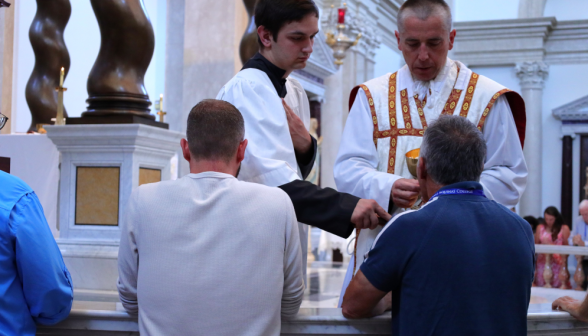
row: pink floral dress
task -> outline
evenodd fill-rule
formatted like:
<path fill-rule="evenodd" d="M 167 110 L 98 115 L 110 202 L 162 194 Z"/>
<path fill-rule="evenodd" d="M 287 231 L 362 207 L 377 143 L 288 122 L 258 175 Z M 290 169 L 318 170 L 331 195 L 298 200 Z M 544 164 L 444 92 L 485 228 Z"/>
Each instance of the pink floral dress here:
<path fill-rule="evenodd" d="M 551 263 L 551 267 L 553 275 L 551 285 L 554 288 L 559 288 L 562 284 L 559 278 L 560 270 L 561 272 L 563 259 L 560 254 L 552 254 Z M 538 227 L 540 239 L 541 244 L 556 245 L 563 245 L 563 235 L 561 229 L 555 242 L 552 239 L 551 233 L 546 231 L 545 226 L 541 225 L 543 226 Z M 535 282 L 537 286 L 542 287 L 545 285 L 545 281 L 543 277 L 543 271 L 545 266 L 546 260 L 545 254 L 538 254 L 537 261 L 537 271 L 536 275 Z M 571 285 L 568 279 L 567 287 L 571 289 Z"/>

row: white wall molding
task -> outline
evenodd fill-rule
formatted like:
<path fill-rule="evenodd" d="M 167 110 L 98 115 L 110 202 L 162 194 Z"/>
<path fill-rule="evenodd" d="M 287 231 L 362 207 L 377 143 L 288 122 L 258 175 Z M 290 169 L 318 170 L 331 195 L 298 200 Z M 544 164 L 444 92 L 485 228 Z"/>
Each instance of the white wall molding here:
<path fill-rule="evenodd" d="M 538 61 L 542 60 L 550 65 L 555 64 L 588 63 L 588 20 L 564 21 L 559 22 L 553 17 L 543 17 L 539 18 L 532 18 L 501 20 L 462 22 L 455 22 L 457 33 L 454 52 L 455 58 L 471 66 L 512 66 L 519 62 L 534 60 Z"/>
<path fill-rule="evenodd" d="M 555 118 L 562 121 L 564 123 L 569 122 L 573 122 L 584 121 L 587 125 L 583 126 L 587 131 L 583 133 L 588 133 L 588 95 L 564 105 L 555 109 L 553 109 L 552 113 Z M 562 128 L 567 125 L 563 124 Z"/>

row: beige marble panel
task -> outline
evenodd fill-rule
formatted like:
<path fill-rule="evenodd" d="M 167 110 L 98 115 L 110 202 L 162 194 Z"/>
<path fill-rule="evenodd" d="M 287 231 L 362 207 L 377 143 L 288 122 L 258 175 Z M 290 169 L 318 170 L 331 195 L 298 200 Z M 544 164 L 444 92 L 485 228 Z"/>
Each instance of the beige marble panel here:
<path fill-rule="evenodd" d="M 118 225 L 120 167 L 77 167 L 76 194 L 76 207 L 75 224 L 80 225 Z"/>
<path fill-rule="evenodd" d="M 161 177 L 161 170 L 155 169 L 144 168 L 140 168 L 139 171 L 139 186 L 145 184 L 159 182 L 162 180 Z"/>
<path fill-rule="evenodd" d="M 0 132 L 0 134 L 10 134 L 12 130 L 12 96 L 13 68 L 14 21 L 15 8 L 21 4 L 12 2 L 11 6 L 7 8 L 3 7 L 0 11 L 0 112 L 10 118 L 5 126 Z"/>

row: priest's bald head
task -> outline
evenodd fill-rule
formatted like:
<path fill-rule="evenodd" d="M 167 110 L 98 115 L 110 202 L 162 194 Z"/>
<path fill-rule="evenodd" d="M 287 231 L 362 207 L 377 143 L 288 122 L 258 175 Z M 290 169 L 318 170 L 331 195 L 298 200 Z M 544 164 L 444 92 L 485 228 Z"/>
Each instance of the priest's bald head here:
<path fill-rule="evenodd" d="M 202 101 L 192 108 L 189 114 L 187 122 L 187 139 L 181 139 L 181 145 L 184 158 L 190 163 L 190 172 L 195 174 L 207 171 L 213 171 L 225 173 L 237 176 L 244 155 L 247 142 L 244 138 L 245 131 L 244 126 L 244 120 L 238 109 L 230 103 L 220 100 L 208 99 Z"/>
<path fill-rule="evenodd" d="M 397 20 L 398 31 L 395 32 L 400 50 L 412 74 L 417 80 L 430 81 L 437 76 L 445 64 L 448 52 L 453 46 L 456 31 L 452 29 L 452 19 L 450 7 L 442 0 L 407 0 L 401 7 L 398 13 Z"/>

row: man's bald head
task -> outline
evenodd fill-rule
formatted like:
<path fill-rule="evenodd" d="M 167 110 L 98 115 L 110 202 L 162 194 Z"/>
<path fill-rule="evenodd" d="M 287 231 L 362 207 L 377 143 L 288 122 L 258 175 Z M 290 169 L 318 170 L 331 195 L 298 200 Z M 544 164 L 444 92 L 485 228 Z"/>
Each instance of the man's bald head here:
<path fill-rule="evenodd" d="M 397 15 L 397 24 L 399 32 L 403 33 L 405 29 L 404 24 L 405 19 L 410 16 L 414 16 L 423 21 L 432 16 L 438 16 L 442 18 L 445 24 L 446 31 L 449 33 L 452 27 L 452 20 L 451 9 L 444 0 L 407 0 L 401 7 Z"/>

